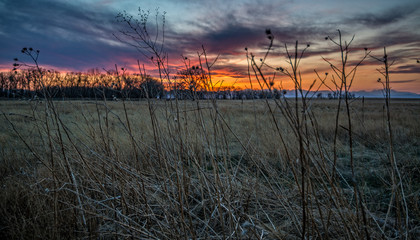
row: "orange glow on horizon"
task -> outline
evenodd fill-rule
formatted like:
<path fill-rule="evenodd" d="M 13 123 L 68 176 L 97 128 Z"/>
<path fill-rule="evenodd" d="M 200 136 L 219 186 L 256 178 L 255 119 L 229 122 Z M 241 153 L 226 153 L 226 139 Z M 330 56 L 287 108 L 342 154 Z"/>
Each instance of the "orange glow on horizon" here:
<path fill-rule="evenodd" d="M 261 90 L 261 87 L 251 71 L 251 82 L 247 70 L 248 68 L 246 59 L 243 55 L 239 57 L 227 59 L 219 59 L 211 70 L 211 81 L 215 89 L 248 89 Z M 320 85 L 320 81 L 314 72 L 315 68 L 323 78 L 326 71 L 328 74 L 326 82 L 333 90 L 332 78 L 333 72 L 326 63 L 320 56 L 311 56 L 302 60 L 301 73 L 303 89 L 307 90 L 312 83 L 317 80 L 312 90 L 320 90 L 324 91 L 329 90 L 326 86 Z M 376 81 L 379 77 L 384 77 L 376 70 L 381 67 L 380 63 L 366 61 L 363 65 L 359 66 L 352 86 L 351 91 L 369 91 L 382 89 L 382 85 Z M 417 73 L 391 73 L 390 78 L 391 89 L 399 91 L 411 92 L 420 94 L 420 75 Z M 120 57 L 117 61 L 130 64 L 126 64 L 116 65 L 111 63 L 106 65 L 113 66 L 106 70 L 115 70 L 115 65 L 120 75 L 124 72 L 120 68 L 124 68 L 125 74 L 139 74 L 139 67 L 137 60 Z M 294 89 L 294 85 L 293 81 L 283 74 L 277 71 L 274 80 L 274 88 L 287 90 Z M 145 62 L 140 62 L 141 71 L 155 78 L 159 78 L 159 72 L 156 66 L 149 61 Z M 178 71 L 187 69 L 185 65 L 181 60 L 181 64 L 169 64 L 170 75 L 169 77 L 171 82 Z M 48 65 L 40 65 L 44 69 L 52 69 L 63 74 L 81 72 L 68 68 L 59 68 Z M 284 59 L 269 58 L 269 64 L 273 66 L 284 66 L 287 70 L 287 64 Z M 11 63 L 10 65 L 0 65 L 0 72 L 11 72 L 13 67 Z M 266 77 L 273 77 L 274 70 L 263 68 Z M 200 62 L 187 59 L 186 63 L 190 66 L 198 66 Z M 391 71 L 407 64 L 408 63 L 401 63 L 391 67 Z M 105 74 L 104 69 L 99 69 L 101 73 Z M 214 55 L 209 59 L 215 59 Z M 205 68 L 205 63 L 201 65 Z M 266 85 L 262 88 L 267 89 Z M 338 76 L 334 76 L 336 80 Z M 167 77 L 163 76 L 164 80 Z"/>

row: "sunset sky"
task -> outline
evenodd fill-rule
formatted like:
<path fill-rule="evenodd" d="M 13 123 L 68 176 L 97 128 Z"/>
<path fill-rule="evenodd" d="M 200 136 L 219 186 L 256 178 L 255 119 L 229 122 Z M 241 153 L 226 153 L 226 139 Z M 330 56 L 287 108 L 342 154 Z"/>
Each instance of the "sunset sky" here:
<path fill-rule="evenodd" d="M 396 61 L 391 70 L 391 86 L 394 90 L 420 93 L 420 64 L 416 62 L 420 57 L 420 1 L 406 0 L 355 0 L 349 1 L 327 0 L 312 1 L 306 0 L 261 0 L 257 1 L 235 0 L 230 1 L 222 0 L 205 1 L 195 0 L 161 1 L 129 0 L 122 1 L 110 0 L 0 0 L 0 69 L 4 71 L 12 69 L 13 59 L 17 58 L 30 62 L 19 52 L 24 47 L 32 47 L 41 51 L 39 62 L 41 66 L 62 71 L 86 71 L 91 68 L 112 69 L 115 64 L 136 72 L 137 59 L 146 66 L 150 74 L 157 74 L 151 67 L 150 61 L 132 47 L 118 41 L 113 34 L 118 35 L 123 26 L 115 20 L 116 15 L 124 10 L 137 17 L 138 9 L 150 10 L 152 19 L 157 7 L 161 13 L 166 12 L 165 43 L 172 75 L 182 68 L 182 56 L 197 60 L 197 53 L 203 44 L 211 60 L 221 54 L 213 69 L 216 79 L 224 81 L 224 85 L 245 88 L 250 87 L 247 71 L 246 47 L 258 57 L 262 57 L 263 53 L 269 42 L 265 34 L 265 29 L 271 29 L 275 38 L 273 51 L 267 61 L 274 66 L 288 68 L 285 58 L 285 43 L 291 48 L 297 39 L 301 48 L 311 44 L 302 62 L 302 72 L 306 86 L 314 80 L 313 70 L 332 73 L 327 63 L 323 61 L 322 57 L 335 61 L 340 57 L 337 46 L 325 39 L 326 35 L 337 40 L 337 29 L 341 30 L 346 41 L 355 35 L 349 62 L 357 62 L 367 48 L 376 56 L 383 57 L 383 47 L 386 46 L 389 58 Z M 359 69 L 352 90 L 373 90 L 382 87 L 375 81 L 381 76 L 375 69 L 381 67 L 379 62 L 369 57 Z M 285 76 L 279 76 L 276 80 L 276 86 L 291 88 L 291 83 Z"/>

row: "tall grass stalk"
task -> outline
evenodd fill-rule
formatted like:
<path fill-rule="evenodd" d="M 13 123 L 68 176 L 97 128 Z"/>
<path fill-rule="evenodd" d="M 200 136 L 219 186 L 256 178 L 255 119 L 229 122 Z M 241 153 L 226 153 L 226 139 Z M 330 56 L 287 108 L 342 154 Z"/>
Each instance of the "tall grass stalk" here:
<path fill-rule="evenodd" d="M 386 127 L 388 139 L 388 143 L 389 149 L 388 158 L 390 162 L 392 187 L 392 197 L 391 197 L 386 217 L 382 227 L 384 231 L 387 224 L 388 217 L 390 213 L 392 208 L 394 208 L 396 212 L 397 218 L 396 225 L 400 232 L 405 232 L 404 237 L 407 240 L 409 236 L 408 230 L 409 218 L 409 213 L 405 194 L 403 181 L 397 162 L 394 151 L 393 132 L 391 121 L 391 112 L 390 108 L 391 96 L 390 77 L 389 70 L 394 62 L 390 63 L 387 54 L 386 47 L 384 47 L 383 57 L 379 58 L 371 55 L 371 57 L 382 63 L 383 67 L 377 71 L 385 78 L 385 83 L 379 77 L 378 82 L 382 84 L 383 88 L 385 104 L 386 118 Z M 392 203 L 395 201 L 395 204 Z"/>

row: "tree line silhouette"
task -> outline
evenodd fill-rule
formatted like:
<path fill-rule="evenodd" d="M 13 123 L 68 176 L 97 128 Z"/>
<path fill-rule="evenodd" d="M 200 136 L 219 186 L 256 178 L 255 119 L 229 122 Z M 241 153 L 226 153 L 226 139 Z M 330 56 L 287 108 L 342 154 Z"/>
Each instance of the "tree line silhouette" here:
<path fill-rule="evenodd" d="M 47 97 L 55 99 L 87 99 L 104 98 L 114 100 L 120 99 L 153 98 L 165 99 L 169 100 L 174 99 L 208 99 L 212 98 L 223 99 L 243 99 L 280 98 L 286 94 L 286 90 L 275 89 L 271 91 L 240 89 L 233 87 L 218 87 L 212 91 L 207 88 L 205 84 L 206 78 L 201 69 L 195 67 L 180 71 L 175 75 L 171 83 L 164 83 L 159 80 L 148 75 L 132 74 L 120 74 L 114 70 L 106 73 L 102 73 L 97 69 L 88 70 L 87 73 L 76 72 L 62 73 L 56 71 L 31 69 L 26 69 L 17 71 L 5 72 L 0 73 L 0 98 L 7 99 L 34 99 Z"/>

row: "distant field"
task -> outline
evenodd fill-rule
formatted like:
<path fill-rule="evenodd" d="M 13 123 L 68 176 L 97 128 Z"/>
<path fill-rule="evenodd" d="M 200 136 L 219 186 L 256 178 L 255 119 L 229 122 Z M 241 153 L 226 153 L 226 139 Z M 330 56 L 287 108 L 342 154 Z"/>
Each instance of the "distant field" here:
<path fill-rule="evenodd" d="M 349 123 L 345 107 L 342 103 L 336 132 L 337 100 L 313 100 L 296 110 L 294 100 L 275 100 L 163 101 L 154 100 L 128 101 L 0 101 L 0 224 L 0 237 L 15 238 L 88 238 L 133 237 L 138 238 L 255 238 L 262 236 L 268 239 L 282 238 L 293 239 L 300 235 L 301 224 L 305 222 L 314 236 L 342 239 L 352 237 L 356 239 L 367 234 L 376 239 L 385 236 L 398 237 L 398 232 L 404 231 L 413 237 L 420 232 L 420 123 L 420 100 L 393 99 L 390 106 L 392 134 L 390 142 L 384 101 L 380 99 L 355 99 L 350 102 L 351 142 L 350 148 Z M 395 162 L 390 160 L 390 154 L 395 155 Z"/>

